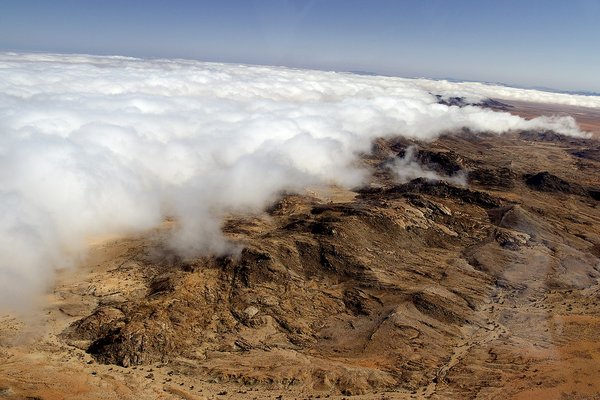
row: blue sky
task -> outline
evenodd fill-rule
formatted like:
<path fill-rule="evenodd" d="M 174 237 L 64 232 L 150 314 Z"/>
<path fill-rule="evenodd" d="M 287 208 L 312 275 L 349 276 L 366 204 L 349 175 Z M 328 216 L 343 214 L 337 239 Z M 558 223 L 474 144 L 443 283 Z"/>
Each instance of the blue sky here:
<path fill-rule="evenodd" d="M 0 49 L 7 50 L 123 55 L 143 57 L 177 57 L 203 60 L 278 65 L 323 69 L 371 71 L 385 74 L 502 82 L 515 85 L 552 87 L 558 89 L 600 91 L 600 0 L 361 0 L 94 0 L 0 0 Z"/>

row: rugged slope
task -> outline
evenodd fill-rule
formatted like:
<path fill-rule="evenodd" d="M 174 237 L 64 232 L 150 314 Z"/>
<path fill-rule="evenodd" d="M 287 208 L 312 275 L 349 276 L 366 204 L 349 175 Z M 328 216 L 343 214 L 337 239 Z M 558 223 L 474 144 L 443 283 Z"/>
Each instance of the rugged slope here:
<path fill-rule="evenodd" d="M 332 188 L 298 195 L 286 194 L 262 216 L 231 216 L 224 223 L 224 232 L 241 249 L 237 255 L 183 260 L 164 248 L 164 235 L 176 221 L 167 223 L 160 229 L 138 238 L 111 241 L 97 248 L 97 258 L 85 278 L 66 280 L 57 287 L 55 304 L 47 312 L 55 328 L 32 345 L 9 342 L 9 328 L 4 328 L 0 385 L 7 397 L 31 395 L 46 399 L 59 378 L 48 378 L 42 386 L 23 386 L 24 353 L 35 351 L 44 354 L 48 371 L 80 367 L 100 375 L 114 397 L 133 398 L 137 395 L 191 398 L 198 396 L 239 397 L 353 395 L 398 398 L 588 398 L 600 390 L 600 348 L 594 343 L 600 324 L 600 212 L 597 194 L 600 182 L 599 142 L 534 132 L 523 132 L 500 136 L 464 132 L 443 137 L 429 144 L 404 140 L 378 140 L 362 161 L 374 172 L 371 185 L 351 191 Z M 396 159 L 405 157 L 408 146 L 416 146 L 416 163 L 443 176 L 466 175 L 467 186 L 423 179 L 400 183 L 392 170 Z M 79 384 L 93 398 L 93 382 Z"/>

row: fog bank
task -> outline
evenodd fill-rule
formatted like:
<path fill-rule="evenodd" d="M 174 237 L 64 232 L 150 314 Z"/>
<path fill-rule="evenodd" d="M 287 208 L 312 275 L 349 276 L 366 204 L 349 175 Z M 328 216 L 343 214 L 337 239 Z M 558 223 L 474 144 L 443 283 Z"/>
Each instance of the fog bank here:
<path fill-rule="evenodd" d="M 0 308 L 15 308 L 40 293 L 51 283 L 54 269 L 76 264 L 85 253 L 88 238 L 100 235 L 138 232 L 154 227 L 170 215 L 181 223 L 170 242 L 184 257 L 206 252 L 223 253 L 231 249 L 220 233 L 221 216 L 233 212 L 259 212 L 283 191 L 300 191 L 307 186 L 335 183 L 346 188 L 362 184 L 369 174 L 355 166 L 356 154 L 369 150 L 372 138 L 396 135 L 426 140 L 465 127 L 475 131 L 502 132 L 521 129 L 548 129 L 569 135 L 582 135 L 571 117 L 526 119 L 473 106 L 459 107 L 438 104 L 434 94 L 462 94 L 471 98 L 490 96 L 488 89 L 478 91 L 478 86 L 445 86 L 438 82 L 269 67 L 208 63 L 179 60 L 144 60 L 131 58 L 0 53 Z M 526 90 L 519 95 L 530 96 Z"/>

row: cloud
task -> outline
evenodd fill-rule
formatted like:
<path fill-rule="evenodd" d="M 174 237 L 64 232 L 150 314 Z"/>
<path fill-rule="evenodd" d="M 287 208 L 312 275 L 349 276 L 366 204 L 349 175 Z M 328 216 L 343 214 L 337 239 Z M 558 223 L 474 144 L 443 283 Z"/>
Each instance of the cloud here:
<path fill-rule="evenodd" d="M 333 183 L 349 187 L 363 183 L 368 175 L 355 164 L 357 154 L 368 151 L 373 137 L 398 135 L 425 140 L 466 126 L 475 131 L 501 132 L 517 129 L 552 129 L 564 134 L 581 135 L 572 118 L 538 118 L 528 121 L 506 113 L 500 113 L 472 106 L 462 108 L 440 105 L 430 91 L 435 82 L 256 66 L 208 63 L 180 60 L 142 60 L 133 58 L 0 53 L 0 306 L 15 307 L 50 285 L 54 269 L 76 264 L 85 253 L 87 240 L 98 235 L 139 232 L 155 226 L 169 216 L 180 221 L 170 241 L 184 256 L 207 252 L 222 253 L 232 249 L 220 233 L 221 216 L 231 213 L 249 213 L 261 211 L 283 191 L 301 191 L 308 186 Z M 488 95 L 469 86 L 467 95 Z M 463 87 L 459 85 L 453 89 L 460 93 Z"/>

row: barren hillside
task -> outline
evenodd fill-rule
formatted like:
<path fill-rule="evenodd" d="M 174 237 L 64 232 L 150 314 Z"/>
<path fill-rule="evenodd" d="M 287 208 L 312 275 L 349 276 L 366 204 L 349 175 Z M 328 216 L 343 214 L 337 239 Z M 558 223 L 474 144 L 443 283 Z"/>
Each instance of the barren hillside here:
<path fill-rule="evenodd" d="M 0 325 L 0 398 L 58 399 L 219 398 L 369 398 L 590 399 L 600 393 L 600 285 L 600 142 L 595 139 L 574 139 L 547 132 L 518 132 L 502 135 L 462 132 L 445 135 L 432 142 L 380 139 L 360 161 L 373 173 L 370 184 L 350 190 L 317 188 L 300 194 L 283 194 L 263 215 L 231 215 L 222 223 L 226 237 L 239 246 L 237 255 L 183 259 L 167 249 L 163 237 L 178 221 L 166 221 L 161 228 L 136 237 L 106 239 L 96 243 L 80 269 L 62 272 L 42 312 L 27 319 L 4 316 Z M 406 158 L 409 151 L 412 162 L 444 179 L 401 180 L 394 171 L 395 163 Z"/>

